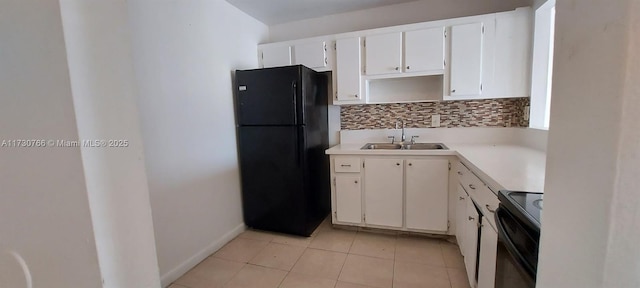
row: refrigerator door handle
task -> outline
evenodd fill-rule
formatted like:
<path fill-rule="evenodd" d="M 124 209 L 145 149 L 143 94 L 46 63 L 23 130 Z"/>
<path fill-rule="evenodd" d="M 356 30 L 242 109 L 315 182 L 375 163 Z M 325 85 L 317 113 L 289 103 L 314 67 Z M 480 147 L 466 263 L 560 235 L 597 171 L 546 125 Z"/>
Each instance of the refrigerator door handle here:
<path fill-rule="evenodd" d="M 293 108 L 294 122 L 297 126 L 298 122 L 298 116 L 297 97 L 297 83 L 296 81 L 292 81 L 291 85 L 292 89 L 292 93 L 293 99 L 292 104 L 293 102 Z"/>
<path fill-rule="evenodd" d="M 300 141 L 300 139 L 304 139 L 305 138 L 304 133 L 304 128 L 302 127 L 298 127 L 297 136 L 298 140 L 296 144 L 297 149 L 296 153 L 297 163 L 298 167 L 303 167 L 303 160 L 304 156 L 303 153 L 305 145 L 304 140 Z"/>

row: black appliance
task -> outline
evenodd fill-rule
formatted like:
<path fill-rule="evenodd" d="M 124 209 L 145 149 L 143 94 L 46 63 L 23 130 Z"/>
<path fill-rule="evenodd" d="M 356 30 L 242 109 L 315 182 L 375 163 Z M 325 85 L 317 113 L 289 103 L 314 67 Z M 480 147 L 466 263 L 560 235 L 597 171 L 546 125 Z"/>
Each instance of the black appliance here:
<path fill-rule="evenodd" d="M 517 287 L 535 288 L 540 231 L 540 218 L 542 207 L 543 194 L 541 193 L 501 190 L 498 194 L 500 204 L 495 213 L 495 217 L 498 235 L 495 288 Z"/>
<path fill-rule="evenodd" d="M 310 235 L 330 211 L 330 194 L 329 159 L 324 153 L 328 146 L 328 126 L 327 105 L 329 72 L 319 73 L 301 65 L 283 67 L 236 71 L 236 116 L 242 191 L 243 214 L 246 225 L 258 229 L 306 236 Z"/>

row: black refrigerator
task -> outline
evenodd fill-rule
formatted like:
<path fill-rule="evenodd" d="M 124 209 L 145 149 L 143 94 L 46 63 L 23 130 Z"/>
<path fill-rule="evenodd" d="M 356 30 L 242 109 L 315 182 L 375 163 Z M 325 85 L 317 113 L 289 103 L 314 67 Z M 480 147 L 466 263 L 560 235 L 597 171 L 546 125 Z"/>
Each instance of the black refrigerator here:
<path fill-rule="evenodd" d="M 328 129 L 327 104 L 329 72 L 319 73 L 301 65 L 282 67 L 236 71 L 236 111 L 239 159 L 241 175 L 243 214 L 246 225 L 252 228 L 305 236 L 309 236 L 330 211 L 330 192 L 329 161 L 324 152 L 328 147 Z"/>

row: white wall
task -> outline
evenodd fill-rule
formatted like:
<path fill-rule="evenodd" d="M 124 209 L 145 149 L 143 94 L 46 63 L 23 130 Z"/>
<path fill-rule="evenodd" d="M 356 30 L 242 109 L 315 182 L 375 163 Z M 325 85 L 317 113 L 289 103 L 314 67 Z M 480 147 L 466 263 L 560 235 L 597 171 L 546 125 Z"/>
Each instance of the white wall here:
<path fill-rule="evenodd" d="M 269 42 L 274 42 L 347 32 L 429 21 L 476 15 L 512 10 L 518 7 L 530 6 L 533 1 L 527 0 L 501 1 L 496 0 L 424 0 L 349 12 L 269 26 L 270 37 Z"/>
<path fill-rule="evenodd" d="M 608 247 L 604 275 L 604 287 L 640 287 L 640 224 L 640 180 L 638 176 L 640 172 L 640 121 L 638 121 L 638 112 L 640 105 L 640 44 L 640 1 L 631 1 L 627 11 L 631 11 L 629 25 L 626 30 L 628 41 L 626 47 L 622 47 L 621 52 L 627 54 L 624 82 L 624 88 L 622 92 L 622 113 L 620 121 L 620 132 L 616 183 L 611 212 L 612 221 L 610 225 Z"/>
<path fill-rule="evenodd" d="M 553 52 L 553 45 L 554 29 L 553 25 L 555 0 L 549 0 L 537 9 L 534 13 L 533 50 L 532 56 L 535 61 L 532 61 L 531 74 L 530 121 L 529 127 L 544 129 L 548 129 L 549 123 L 549 111 L 550 105 L 548 97 L 551 89 L 551 79 L 550 71 L 552 71 Z"/>
<path fill-rule="evenodd" d="M 640 124 L 637 119 L 640 91 L 637 80 L 640 76 L 638 49 L 638 0 L 601 1 L 556 1 L 556 28 L 551 117 L 548 146 L 545 191 L 545 207 L 543 213 L 537 287 L 638 287 L 640 283 L 640 250 L 637 244 L 640 239 L 639 201 L 640 197 L 639 136 Z M 630 22 L 630 14 L 634 22 Z"/>
<path fill-rule="evenodd" d="M 136 102 L 136 89 L 125 0 L 61 0 L 61 7 L 70 74 L 79 135 L 81 139 L 123 140 L 128 142 L 109 143 L 126 146 L 122 147 L 81 147 L 82 156 L 98 252 L 103 279 L 103 287 L 124 288 L 160 287 L 151 211 Z"/>
<path fill-rule="evenodd" d="M 91 219 L 80 148 L 18 148 L 0 147 L 0 254 L 0 287 L 24 288 L 29 285 L 18 259 L 22 258 L 24 266 L 30 271 L 33 287 L 65 288 L 70 287 L 102 287 L 97 253 Z M 0 141 L 13 139 L 78 140 L 78 135 L 64 41 L 62 23 L 58 1 L 44 0 L 5 0 L 0 3 L 0 107 Z"/>
<path fill-rule="evenodd" d="M 232 89 L 232 70 L 258 67 L 256 45 L 267 38 L 268 30 L 265 25 L 241 12 L 223 0 L 209 1 L 188 1 L 166 0 L 158 1 L 134 0 L 128 2 L 130 23 L 132 32 L 135 71 L 139 89 L 138 106 L 140 110 L 141 123 L 160 271 L 163 286 L 170 283 L 244 229 L 242 214 Z"/>

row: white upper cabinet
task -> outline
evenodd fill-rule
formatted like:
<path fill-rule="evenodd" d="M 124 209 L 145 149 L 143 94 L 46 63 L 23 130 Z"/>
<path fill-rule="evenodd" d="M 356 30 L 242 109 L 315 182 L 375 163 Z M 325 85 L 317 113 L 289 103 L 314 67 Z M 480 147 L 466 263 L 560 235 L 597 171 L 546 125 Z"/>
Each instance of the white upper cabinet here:
<path fill-rule="evenodd" d="M 295 62 L 296 64 L 300 64 L 306 66 L 310 68 L 321 68 L 326 67 L 328 63 L 326 42 L 322 41 L 320 42 L 314 42 L 310 43 L 298 44 L 294 46 Z"/>
<path fill-rule="evenodd" d="M 270 67 L 300 64 L 318 71 L 332 71 L 332 105 L 396 103 L 524 97 L 529 97 L 531 87 L 532 11 L 530 7 L 523 7 L 510 11 L 375 29 L 258 45 L 258 56 L 262 67 Z"/>
<path fill-rule="evenodd" d="M 366 75 L 379 75 L 431 71 L 444 69 L 445 44 L 444 27 L 437 27 L 428 29 L 404 32 L 404 44 L 403 41 L 403 33 L 400 32 L 368 36 L 366 39 L 366 64 L 365 69 Z"/>
<path fill-rule="evenodd" d="M 445 31 L 444 27 L 437 27 L 428 29 L 405 32 L 404 49 L 405 60 L 404 71 L 407 72 L 420 72 L 434 70 L 441 70 L 445 68 Z"/>
<path fill-rule="evenodd" d="M 366 64 L 365 69 L 366 75 L 393 74 L 402 72 L 402 33 L 400 32 L 393 33 L 367 36 L 365 41 L 366 59 Z"/>
<path fill-rule="evenodd" d="M 263 68 L 275 67 L 292 65 L 291 48 L 290 46 L 263 46 L 261 52 L 262 64 Z"/>
<path fill-rule="evenodd" d="M 483 30 L 484 32 L 483 23 L 470 23 L 472 24 L 456 25 L 451 27 L 451 60 L 450 83 L 450 96 L 459 96 L 480 95 L 482 92 L 482 80 Z"/>
<path fill-rule="evenodd" d="M 352 38 L 340 39 L 336 40 L 336 62 L 337 68 L 334 72 L 336 75 L 336 90 L 335 100 L 342 101 L 359 101 L 362 99 L 360 78 L 361 76 L 361 53 L 360 38 L 358 37 Z"/>
<path fill-rule="evenodd" d="M 524 11 L 518 11 L 510 13 L 497 13 L 495 21 L 495 55 L 492 91 L 489 91 L 493 97 L 524 97 L 529 96 L 531 45 L 531 14 Z"/>

